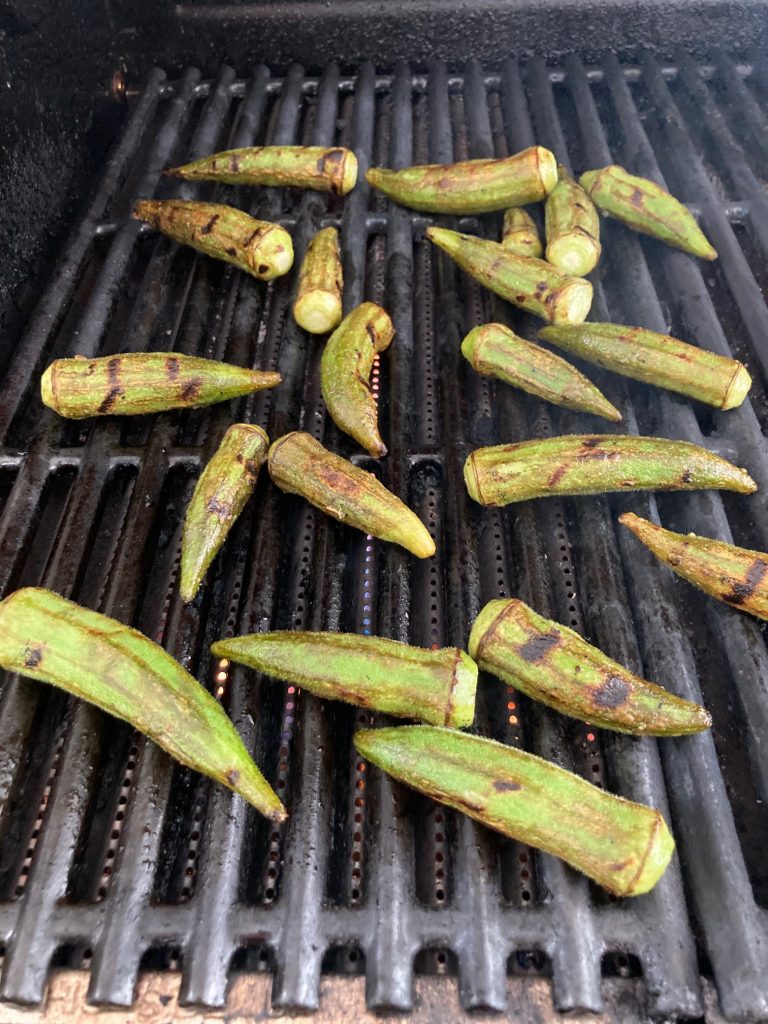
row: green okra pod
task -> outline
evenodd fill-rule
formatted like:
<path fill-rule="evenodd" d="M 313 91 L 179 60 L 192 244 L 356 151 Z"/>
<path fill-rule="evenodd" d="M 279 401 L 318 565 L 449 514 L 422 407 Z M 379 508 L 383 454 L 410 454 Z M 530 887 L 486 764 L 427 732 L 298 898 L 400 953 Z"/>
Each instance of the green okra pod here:
<path fill-rule="evenodd" d="M 768 621 L 768 553 L 741 548 L 731 544 L 690 534 L 680 534 L 663 528 L 632 513 L 625 513 L 618 518 L 650 551 L 678 575 L 729 606 Z"/>
<path fill-rule="evenodd" d="M 621 414 L 590 381 L 573 366 L 544 349 L 519 337 L 504 325 L 493 323 L 476 327 L 464 338 L 461 348 L 463 354 L 478 373 L 496 377 L 513 386 L 553 403 L 573 410 L 591 413 L 615 422 L 621 421 Z"/>
<path fill-rule="evenodd" d="M 539 331 L 539 337 L 576 356 L 616 373 L 686 395 L 723 410 L 733 409 L 744 401 L 752 382 L 749 373 L 742 363 L 646 329 L 607 323 L 587 323 L 579 325 L 562 325 L 546 327 Z"/>
<path fill-rule="evenodd" d="M 746 471 L 705 449 L 690 443 L 659 438 L 615 435 L 566 435 L 478 449 L 470 454 L 465 463 L 464 476 L 470 496 L 482 505 L 493 506 L 553 495 L 584 495 L 637 490 L 684 490 L 719 488 L 745 493 L 753 493 L 758 487 Z"/>
<path fill-rule="evenodd" d="M 652 889 L 665 870 L 674 851 L 674 841 L 660 811 L 610 794 L 576 775 L 527 752 L 485 738 L 435 726 L 421 725 L 358 731 L 353 739 L 360 754 L 389 774 L 433 799 L 448 805 L 507 836 L 559 857 L 619 897 L 639 895 Z"/>
<path fill-rule="evenodd" d="M 664 189 L 653 181 L 632 175 L 621 166 L 611 165 L 604 168 L 588 171 L 581 175 L 579 183 L 600 210 L 626 224 L 638 232 L 660 239 L 670 245 L 704 259 L 711 260 L 717 258 L 717 253 L 704 235 L 690 211 Z"/>
<path fill-rule="evenodd" d="M 384 540 L 399 544 L 418 557 L 425 558 L 435 554 L 434 542 L 423 523 L 402 501 L 389 491 L 371 474 L 329 451 L 307 433 L 292 432 L 271 444 L 268 457 L 268 466 L 271 478 L 280 489 L 303 497 L 318 508 L 342 522 Z"/>
<path fill-rule="evenodd" d="M 293 262 L 293 246 L 290 234 L 280 225 L 257 220 L 242 211 L 226 205 L 175 199 L 163 200 L 139 200 L 133 212 L 134 219 L 142 220 L 176 241 L 190 246 L 205 254 L 229 263 L 261 280 L 268 281 L 287 273 Z"/>
<path fill-rule="evenodd" d="M 324 350 L 321 363 L 321 384 L 323 397 L 329 413 L 338 427 L 351 436 L 374 457 L 386 456 L 387 450 L 379 434 L 377 402 L 369 382 L 375 356 L 385 350 L 392 341 L 394 330 L 391 319 L 384 309 L 372 302 L 365 302 L 348 314 L 330 337 Z"/>
<path fill-rule="evenodd" d="M 699 732 L 711 726 L 711 718 L 702 706 L 678 697 L 660 686 L 643 679 L 611 659 L 572 630 L 556 622 L 542 617 L 520 600 L 492 600 L 482 609 L 474 623 L 469 640 L 468 651 L 480 668 L 497 676 L 509 685 L 562 713 L 604 728 L 637 735 L 672 736 Z"/>
<path fill-rule="evenodd" d="M 337 700 L 400 717 L 457 728 L 470 725 L 474 717 L 477 666 L 465 652 L 455 648 L 429 650 L 382 638 L 340 633 L 279 631 L 231 638 L 214 643 L 210 649 L 216 658 L 226 658 L 307 690 L 323 698 Z"/>
<path fill-rule="evenodd" d="M 358 166 L 356 156 L 351 150 L 341 147 L 332 148 L 316 146 L 266 146 L 241 148 L 212 154 L 187 164 L 165 170 L 168 175 L 189 180 L 208 180 L 237 185 L 257 185 L 277 187 L 296 187 L 328 192 L 341 196 L 346 195 L 356 185 Z"/>
<path fill-rule="evenodd" d="M 186 513 L 183 530 L 180 572 L 180 593 L 183 601 L 187 603 L 193 600 L 211 563 L 224 542 L 228 533 L 255 489 L 260 468 L 267 456 L 270 440 L 260 427 L 239 423 L 228 428 L 219 447 L 201 473 Z"/>
<path fill-rule="evenodd" d="M 299 326 L 310 333 L 321 334 L 333 330 L 342 320 L 342 293 L 343 283 L 342 266 L 338 232 L 335 227 L 328 227 L 318 232 L 310 243 L 301 266 L 296 297 L 293 308 L 294 316 Z"/>
<path fill-rule="evenodd" d="M 79 357 L 55 360 L 46 370 L 41 379 L 42 401 L 61 416 L 76 419 L 94 416 L 147 414 L 180 408 L 192 408 L 224 401 L 278 385 L 282 379 L 279 373 L 253 370 L 203 358 L 174 353 L 153 352 L 149 353 L 132 353 L 88 359 Z"/>
<path fill-rule="evenodd" d="M 523 208 L 512 207 L 505 211 L 503 222 L 501 245 L 506 249 L 514 254 L 534 258 L 541 258 L 544 251 L 535 221 L 531 215 Z"/>
<path fill-rule="evenodd" d="M 168 653 L 145 636 L 115 620 L 85 608 L 44 589 L 24 588 L 13 593 L 0 603 L 0 667 L 54 685 L 133 725 L 183 764 L 206 775 L 235 791 L 263 814 L 276 821 L 285 820 L 286 812 L 277 796 L 253 762 L 235 728 L 219 703 Z"/>
<path fill-rule="evenodd" d="M 559 181 L 547 198 L 545 208 L 546 260 L 565 273 L 577 276 L 584 276 L 592 271 L 600 258 L 601 248 L 599 237 L 599 216 L 593 202 L 581 186 L 574 181 L 563 167 L 558 168 Z"/>
<path fill-rule="evenodd" d="M 393 200 L 414 209 L 427 212 L 471 215 L 490 212 L 542 200 L 557 182 L 557 165 L 554 155 L 544 147 L 535 146 L 503 159 L 475 159 L 447 165 L 443 164 L 413 166 L 400 170 L 373 167 L 366 172 L 366 181 Z"/>
<path fill-rule="evenodd" d="M 589 311 L 593 295 L 592 285 L 583 278 L 566 276 L 545 261 L 517 255 L 495 242 L 441 228 L 431 227 L 426 230 L 427 237 L 451 256 L 458 265 L 482 284 L 511 303 L 552 323 L 577 323 L 584 320 Z"/>

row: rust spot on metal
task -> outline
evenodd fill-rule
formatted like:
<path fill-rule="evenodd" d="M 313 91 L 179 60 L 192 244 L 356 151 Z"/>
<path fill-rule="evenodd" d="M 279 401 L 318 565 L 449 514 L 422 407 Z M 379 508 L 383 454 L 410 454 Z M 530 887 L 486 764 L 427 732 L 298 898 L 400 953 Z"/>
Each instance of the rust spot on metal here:
<path fill-rule="evenodd" d="M 203 381 L 199 378 L 193 378 L 184 385 L 181 394 L 181 398 L 185 401 L 191 402 L 198 397 L 202 389 Z"/>
<path fill-rule="evenodd" d="M 206 235 L 210 234 L 214 227 L 220 216 L 219 214 L 214 214 L 206 224 L 201 228 L 200 235 Z"/>
<path fill-rule="evenodd" d="M 120 370 L 121 358 L 118 356 L 110 359 L 107 364 L 107 372 L 109 387 L 109 391 L 101 403 L 98 408 L 98 412 L 102 414 L 107 413 L 113 406 L 119 397 L 125 393 L 120 383 L 120 378 L 119 374 Z"/>
<path fill-rule="evenodd" d="M 560 637 L 556 632 L 534 636 L 525 642 L 519 649 L 519 655 L 527 662 L 532 663 L 540 661 L 548 654 L 550 650 L 559 645 L 560 641 Z"/>
<path fill-rule="evenodd" d="M 620 706 L 626 702 L 630 692 L 630 686 L 626 681 L 617 676 L 610 676 L 603 685 L 596 689 L 593 694 L 593 702 L 597 707 L 612 709 Z"/>
<path fill-rule="evenodd" d="M 756 589 L 760 585 L 768 571 L 768 562 L 756 558 L 747 572 L 743 581 L 734 581 L 731 585 L 731 592 L 724 595 L 724 600 L 735 605 L 739 605 L 752 596 Z"/>
<path fill-rule="evenodd" d="M 43 659 L 43 654 L 42 647 L 38 645 L 28 645 L 25 650 L 24 655 L 24 666 L 27 668 L 36 668 Z"/>
<path fill-rule="evenodd" d="M 522 788 L 520 784 L 509 781 L 496 779 L 493 783 L 494 790 L 498 792 L 506 792 L 517 791 Z"/>

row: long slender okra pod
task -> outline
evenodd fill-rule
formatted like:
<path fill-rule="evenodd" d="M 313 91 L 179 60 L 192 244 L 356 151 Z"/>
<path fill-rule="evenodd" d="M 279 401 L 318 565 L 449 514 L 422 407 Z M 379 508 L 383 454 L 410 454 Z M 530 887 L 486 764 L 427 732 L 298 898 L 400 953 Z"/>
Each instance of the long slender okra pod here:
<path fill-rule="evenodd" d="M 178 167 L 168 169 L 165 174 L 189 180 L 211 180 L 229 184 L 275 186 L 290 186 L 330 192 L 343 197 L 356 185 L 358 165 L 355 155 L 351 150 L 340 147 L 332 148 L 313 146 L 267 146 L 263 147 L 249 147 L 219 152 Z"/>
<path fill-rule="evenodd" d="M 62 416 L 75 419 L 93 416 L 146 414 L 180 408 L 193 408 L 227 400 L 278 385 L 282 379 L 279 373 L 253 370 L 203 358 L 174 353 L 153 352 L 149 353 L 133 353 L 88 359 L 81 357 L 55 360 L 46 370 L 41 379 L 42 401 Z"/>
<path fill-rule="evenodd" d="M 492 506 L 552 495 L 578 495 L 637 490 L 689 490 L 707 488 L 719 488 L 745 493 L 753 493 L 758 488 L 746 471 L 703 448 L 690 443 L 650 437 L 611 435 L 566 435 L 478 449 L 470 454 L 465 463 L 464 476 L 470 496 L 481 504 Z"/>
<path fill-rule="evenodd" d="M 546 259 L 565 273 L 580 276 L 590 273 L 597 264 L 601 253 L 599 237 L 599 216 L 593 202 L 581 186 L 574 181 L 563 167 L 558 167 L 559 181 L 547 198 L 545 206 Z"/>
<path fill-rule="evenodd" d="M 541 258 L 544 252 L 536 224 L 532 216 L 523 207 L 512 207 L 505 211 L 503 222 L 501 245 L 506 249 L 514 254 L 534 258 Z"/>
<path fill-rule="evenodd" d="M 337 426 L 352 437 L 374 457 L 381 457 L 388 452 L 378 432 L 378 407 L 369 382 L 375 356 L 386 349 L 392 341 L 394 330 L 391 319 L 384 309 L 372 302 L 365 302 L 348 314 L 330 337 L 324 350 L 321 363 L 321 382 L 323 397 L 329 412 Z"/>
<path fill-rule="evenodd" d="M 617 896 L 634 896 L 650 891 L 663 874 L 674 850 L 674 841 L 660 811 L 614 796 L 578 776 L 527 752 L 487 739 L 449 729 L 423 725 L 358 731 L 353 739 L 359 753 L 398 780 L 512 838 L 558 856 Z"/>
<path fill-rule="evenodd" d="M 279 822 L 287 816 L 282 804 L 251 759 L 230 719 L 215 699 L 165 651 L 142 634 L 117 621 L 73 603 L 45 589 L 25 588 L 10 595 L 0 605 L 0 667 L 52 684 L 132 724 L 180 762 L 231 788 L 268 817 Z"/>
<path fill-rule="evenodd" d="M 474 717 L 477 666 L 467 654 L 456 648 L 430 650 L 411 646 L 388 639 L 354 634 L 281 631 L 237 637 L 216 642 L 210 647 L 214 657 L 230 659 L 278 679 L 292 683 L 321 697 L 343 701 L 396 716 L 457 728 L 470 725 Z"/>
<path fill-rule="evenodd" d="M 342 319 L 342 299 L 343 277 L 338 231 L 332 226 L 318 232 L 310 242 L 301 266 L 296 297 L 293 308 L 294 316 L 298 324 L 309 333 L 321 334 L 333 330 Z"/>

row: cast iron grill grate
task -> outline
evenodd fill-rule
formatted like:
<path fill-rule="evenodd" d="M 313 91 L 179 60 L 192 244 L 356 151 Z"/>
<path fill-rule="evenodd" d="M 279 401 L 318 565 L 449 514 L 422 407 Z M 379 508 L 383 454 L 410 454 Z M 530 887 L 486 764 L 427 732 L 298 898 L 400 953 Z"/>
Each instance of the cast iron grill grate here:
<path fill-rule="evenodd" d="M 297 65 L 277 80 L 262 66 L 244 80 L 227 67 L 211 82 L 190 69 L 172 83 L 155 71 L 138 97 L 85 221 L 73 232 L 20 345 L 6 360 L 0 405 L 0 577 L 4 594 L 22 585 L 44 585 L 131 624 L 161 642 L 223 700 L 266 773 L 290 805 L 291 822 L 276 830 L 227 792 L 198 779 L 118 722 L 19 678 L 4 678 L 0 722 L 0 939 L 4 956 L 0 997 L 39 1003 L 50 965 L 89 966 L 92 1001 L 128 1005 L 142 968 L 180 969 L 182 1000 L 220 1006 L 232 971 L 274 970 L 276 1005 L 316 1007 L 321 971 L 366 972 L 368 1005 L 409 1009 L 415 969 L 456 973 L 463 1006 L 503 1009 L 507 973 L 550 973 L 558 1009 L 600 1009 L 602 974 L 643 973 L 652 1014 L 691 1018 L 702 1014 L 699 973 L 713 973 L 725 1013 L 740 1020 L 767 1016 L 765 827 L 768 792 L 768 653 L 762 628 L 676 581 L 615 524 L 621 509 L 660 514 L 664 523 L 767 550 L 768 311 L 762 297 L 768 241 L 764 104 L 768 83 L 752 68 L 715 53 L 712 63 L 622 66 L 614 55 L 587 69 L 574 55 L 557 68 L 509 60 L 493 75 L 471 63 L 455 75 L 439 64 L 416 76 L 404 62 L 383 77 L 367 64 L 347 78 L 334 66 L 310 80 Z M 555 410 L 472 374 L 460 356 L 459 339 L 474 324 L 499 318 L 530 336 L 535 324 L 475 286 L 423 240 L 424 219 L 373 196 L 363 182 L 343 203 L 325 197 L 180 184 L 160 177 L 162 166 L 231 145 L 298 142 L 351 145 L 365 166 L 506 155 L 536 140 L 577 170 L 616 161 L 660 181 L 697 209 L 721 259 L 705 265 L 606 222 L 593 316 L 664 330 L 745 360 L 755 379 L 752 404 L 725 414 L 708 412 L 663 392 L 590 372 L 625 413 L 625 429 L 704 443 L 747 467 L 762 488 L 752 500 L 712 493 L 546 501 L 484 511 L 469 501 L 461 477 L 462 458 L 476 445 L 577 430 L 605 430 L 604 422 Z M 213 638 L 268 628 L 320 628 L 369 631 L 424 645 L 464 644 L 478 607 L 492 597 L 514 594 L 583 631 L 610 654 L 687 697 L 704 697 L 716 720 L 712 734 L 658 743 L 603 733 L 548 713 L 491 678 L 482 680 L 476 725 L 482 732 L 542 753 L 629 797 L 667 809 L 681 855 L 652 894 L 628 902 L 610 899 L 560 862 L 498 837 L 394 785 L 356 757 L 350 738 L 369 715 L 320 701 L 209 658 Z M 327 424 L 318 384 L 321 345 L 294 326 L 289 309 L 294 275 L 266 286 L 146 231 L 128 217 L 136 196 L 171 195 L 229 200 L 293 227 L 298 260 L 318 225 L 341 225 L 347 309 L 368 298 L 385 304 L 398 332 L 377 373 L 388 458 L 376 467 Z M 193 606 L 180 606 L 175 587 L 183 513 L 196 476 L 229 422 L 245 416 L 275 436 L 299 426 L 376 472 L 420 514 L 438 541 L 437 557 L 426 563 L 339 526 L 271 487 L 265 475 Z M 67 423 L 41 407 L 35 382 L 52 356 L 173 349 L 282 371 L 282 388 L 224 407 L 133 421 Z M 499 218 L 483 218 L 473 229 L 497 232 Z"/>

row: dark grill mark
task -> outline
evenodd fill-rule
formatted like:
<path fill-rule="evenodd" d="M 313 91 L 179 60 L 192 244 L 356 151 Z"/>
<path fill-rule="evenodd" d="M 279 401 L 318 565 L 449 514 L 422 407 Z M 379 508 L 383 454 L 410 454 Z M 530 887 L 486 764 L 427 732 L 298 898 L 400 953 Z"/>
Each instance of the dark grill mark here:
<path fill-rule="evenodd" d="M 180 372 L 180 365 L 178 357 L 174 356 L 169 356 L 166 361 L 166 369 L 168 378 L 172 383 L 178 380 Z"/>
<path fill-rule="evenodd" d="M 760 584 L 768 571 L 768 563 L 760 559 L 756 559 L 752 564 L 747 572 L 744 581 L 734 581 L 731 586 L 731 593 L 724 595 L 724 600 L 735 605 L 739 605 L 752 596 L 756 589 Z"/>
<path fill-rule="evenodd" d="M 566 472 L 567 468 L 567 464 L 561 463 L 550 476 L 547 482 L 547 488 L 554 488 Z"/>
<path fill-rule="evenodd" d="M 526 661 L 530 663 L 536 662 L 544 658 L 552 648 L 556 647 L 560 642 L 559 636 L 555 633 L 549 633 L 535 636 L 526 641 L 519 649 L 519 655 Z"/>
<path fill-rule="evenodd" d="M 611 709 L 618 707 L 623 704 L 627 700 L 630 690 L 629 684 L 617 676 L 610 676 L 603 685 L 594 691 L 593 702 L 596 706 Z"/>
<path fill-rule="evenodd" d="M 221 501 L 215 497 L 209 499 L 206 505 L 207 511 L 216 516 L 222 520 L 230 516 L 232 509 L 231 503 L 223 501 Z"/>
<path fill-rule="evenodd" d="M 225 249 L 225 251 L 229 256 L 233 257 L 237 257 L 237 249 L 234 247 L 229 247 Z"/>
<path fill-rule="evenodd" d="M 38 666 L 43 659 L 42 647 L 36 646 L 29 646 L 25 649 L 24 658 L 24 665 L 28 668 L 34 668 Z"/>
<path fill-rule="evenodd" d="M 119 374 L 121 361 L 120 357 L 114 357 L 108 361 L 107 368 L 109 391 L 99 406 L 97 411 L 101 414 L 107 413 L 113 406 L 119 397 L 123 395 L 124 391 L 120 383 L 120 379 Z"/>
<path fill-rule="evenodd" d="M 200 233 L 202 235 L 206 235 L 210 234 L 219 218 L 220 214 L 214 214 L 206 224 L 201 230 Z"/>
<path fill-rule="evenodd" d="M 494 790 L 498 792 L 506 792 L 517 791 L 521 789 L 521 785 L 517 783 L 505 780 L 495 780 L 493 783 Z"/>
<path fill-rule="evenodd" d="M 185 401 L 191 402 L 198 397 L 202 389 L 202 382 L 200 378 L 193 378 L 184 385 L 181 394 L 181 398 Z"/>
<path fill-rule="evenodd" d="M 373 326 L 370 322 L 366 322 L 365 329 L 367 334 L 375 350 L 376 347 L 376 332 Z"/>
<path fill-rule="evenodd" d="M 682 483 L 687 484 L 691 482 L 693 477 L 692 471 L 689 469 L 685 469 L 681 475 L 681 479 Z"/>

